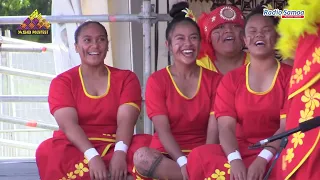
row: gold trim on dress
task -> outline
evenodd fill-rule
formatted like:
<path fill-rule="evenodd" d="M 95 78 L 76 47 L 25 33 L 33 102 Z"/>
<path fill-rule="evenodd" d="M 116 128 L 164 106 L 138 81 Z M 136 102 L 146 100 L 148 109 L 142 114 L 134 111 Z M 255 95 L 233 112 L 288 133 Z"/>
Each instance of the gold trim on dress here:
<path fill-rule="evenodd" d="M 275 74 L 271 85 L 268 90 L 267 90 L 263 92 L 257 92 L 253 90 L 250 88 L 249 79 L 249 69 L 250 61 L 246 66 L 246 87 L 249 92 L 256 95 L 264 95 L 270 92 L 273 88 L 276 82 L 278 75 L 281 66 L 279 61 L 275 61 L 277 62 L 277 69 Z"/>
<path fill-rule="evenodd" d="M 287 114 L 281 114 L 280 117 L 280 119 L 283 119 L 287 117 Z"/>
<path fill-rule="evenodd" d="M 110 84 L 111 86 L 110 82 L 111 76 L 111 72 L 107 66 L 105 66 L 108 72 L 108 80 L 106 92 L 103 95 L 97 96 L 90 95 L 87 91 L 85 86 L 84 83 L 83 76 L 82 78 L 81 66 L 79 66 L 79 69 L 78 69 L 81 82 L 82 88 L 86 96 L 93 99 L 97 99 L 105 97 L 108 93 L 110 89 Z"/>
<path fill-rule="evenodd" d="M 198 93 L 201 85 L 202 73 L 202 68 L 203 67 L 199 66 L 200 68 L 199 79 L 198 78 L 197 88 L 196 92 L 193 97 L 190 98 L 184 95 L 180 90 L 175 82 L 171 73 L 169 69 L 169 66 L 167 66 L 166 69 L 174 86 L 176 90 L 179 94 L 179 95 L 188 100 L 190 100 L 194 98 Z"/>
<path fill-rule="evenodd" d="M 124 103 L 126 104 L 134 107 L 139 110 L 137 111 L 140 111 L 140 109 L 138 105 L 132 102 L 127 102 L 129 103 Z"/>

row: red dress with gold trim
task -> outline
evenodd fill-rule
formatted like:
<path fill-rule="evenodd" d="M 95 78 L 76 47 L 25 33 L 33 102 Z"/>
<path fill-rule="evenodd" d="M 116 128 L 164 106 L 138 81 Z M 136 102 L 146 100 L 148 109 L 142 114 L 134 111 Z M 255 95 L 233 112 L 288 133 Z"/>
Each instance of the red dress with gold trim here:
<path fill-rule="evenodd" d="M 289 93 L 290 107 L 287 118 L 286 129 L 292 129 L 297 127 L 299 123 L 309 120 L 314 117 L 320 116 L 320 39 L 319 35 L 306 35 L 300 39 L 296 52 L 293 69 L 291 77 Z M 289 137 L 289 141 L 280 158 L 279 157 L 280 163 L 282 158 L 282 179 L 289 180 L 318 180 L 320 177 L 320 148 L 319 144 L 320 134 L 320 129 L 316 128 L 307 132 L 298 132 Z M 320 34 L 320 25 L 318 29 L 318 34 Z"/>
<path fill-rule="evenodd" d="M 192 149 L 206 143 L 207 127 L 210 114 L 213 115 L 213 105 L 217 88 L 222 76 L 215 72 L 200 67 L 200 72 L 197 91 L 194 97 L 190 98 L 186 97 L 178 88 L 169 70 L 169 66 L 154 73 L 149 77 L 146 88 L 146 105 L 148 116 L 152 121 L 152 117 L 159 115 L 166 115 L 168 118 L 173 136 L 183 152 L 184 152 L 187 156 Z M 156 131 L 151 141 L 150 148 L 156 149 L 165 154 L 167 153 L 160 140 Z"/>
<path fill-rule="evenodd" d="M 78 114 L 78 120 L 79 124 L 93 145 L 97 150 L 108 167 L 110 161 L 113 154 L 117 125 L 117 112 L 120 105 L 124 104 L 128 104 L 140 109 L 142 98 L 140 84 L 137 77 L 133 72 L 126 70 L 121 70 L 111 67 L 106 66 L 109 72 L 108 81 L 108 87 L 105 93 L 101 96 L 93 96 L 88 94 L 84 86 L 80 66 L 77 66 L 59 75 L 51 82 L 48 101 L 49 101 L 50 111 L 52 114 L 57 110 L 64 107 L 71 107 L 75 108 Z M 88 162 L 84 157 L 84 154 L 72 144 L 61 130 L 54 131 L 53 137 L 41 143 L 36 152 L 36 159 L 41 180 L 79 179 L 90 180 Z M 151 138 L 149 135 L 134 135 L 127 154 L 128 173 L 133 171 L 133 154 L 138 148 L 149 145 Z"/>
<path fill-rule="evenodd" d="M 213 106 L 216 90 L 221 78 L 220 74 L 201 68 L 200 69 L 200 77 L 198 83 L 198 88 L 194 97 L 190 98 L 186 97 L 178 88 L 169 70 L 169 67 L 156 72 L 148 79 L 146 90 L 146 106 L 148 115 L 150 119 L 157 115 L 166 115 L 169 120 L 172 133 L 175 139 L 181 148 L 181 149 L 189 152 L 196 147 L 205 144 L 207 132 L 207 124 L 209 119 L 210 113 L 213 114 Z M 155 132 L 151 142 L 150 147 L 158 150 L 161 152 L 167 152 L 160 141 L 158 134 Z"/>
<path fill-rule="evenodd" d="M 291 67 L 278 61 L 278 67 L 271 86 L 266 92 L 255 92 L 250 88 L 248 80 L 248 68 L 250 63 L 232 71 L 224 76 L 218 88 L 215 103 L 215 115 L 217 119 L 222 116 L 229 116 L 235 118 L 237 121 L 236 135 L 241 156 L 246 167 L 250 165 L 258 155 L 262 149 L 252 150 L 248 150 L 249 146 L 261 140 L 271 136 L 280 128 L 280 119 L 285 117 L 288 105 L 286 100 L 289 86 Z M 195 176 L 199 179 L 210 179 L 220 177 L 230 179 L 230 164 L 227 163 L 227 159 L 220 145 L 205 145 L 195 149 L 189 154 L 188 165 L 188 169 L 196 169 L 190 166 L 195 166 L 199 168 L 193 171 L 189 171 L 191 177 Z M 220 168 L 221 160 L 224 164 L 224 167 Z"/>

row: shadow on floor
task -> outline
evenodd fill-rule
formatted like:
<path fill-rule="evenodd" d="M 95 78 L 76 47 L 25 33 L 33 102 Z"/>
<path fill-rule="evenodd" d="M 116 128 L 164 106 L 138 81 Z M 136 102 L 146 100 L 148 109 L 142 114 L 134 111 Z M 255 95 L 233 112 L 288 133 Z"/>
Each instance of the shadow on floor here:
<path fill-rule="evenodd" d="M 1 161 L 0 159 L 0 180 L 39 180 L 39 178 L 37 168 L 35 161 L 30 160 L 26 161 L 13 160 L 7 161 Z"/>

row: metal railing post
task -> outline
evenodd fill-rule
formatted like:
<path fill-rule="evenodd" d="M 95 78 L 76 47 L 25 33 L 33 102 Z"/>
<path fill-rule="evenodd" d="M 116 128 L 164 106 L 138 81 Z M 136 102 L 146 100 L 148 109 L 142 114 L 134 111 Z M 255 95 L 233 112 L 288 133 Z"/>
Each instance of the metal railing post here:
<path fill-rule="evenodd" d="M 47 103 L 48 101 L 48 96 L 46 95 L 0 95 L 0 102 L 36 102 L 40 103 L 38 102 Z"/>
<path fill-rule="evenodd" d="M 149 0 L 145 0 L 143 1 L 142 10 L 142 14 L 144 18 L 142 22 L 143 23 L 143 27 L 144 47 L 144 62 L 143 91 L 143 99 L 145 100 L 145 94 L 146 84 L 147 80 L 151 73 L 151 1 Z M 144 111 L 144 119 L 143 117 L 144 123 L 144 133 L 148 134 L 152 134 L 152 123 L 149 119 L 147 114 L 146 109 L 145 101 L 144 101 L 143 105 Z"/>
<path fill-rule="evenodd" d="M 2 66 L 0 66 L 0 73 L 10 75 L 20 76 L 30 78 L 41 80 L 45 80 L 50 81 L 57 76 L 49 74 L 48 74 L 36 72 L 25 70 L 13 68 Z"/>
<path fill-rule="evenodd" d="M 42 123 L 34 121 L 30 121 L 15 117 L 5 116 L 7 115 L 1 115 L 0 118 L 0 122 L 12 123 L 13 124 L 25 125 L 25 126 L 38 128 L 50 130 L 57 130 L 60 128 L 57 125 L 49 124 Z"/>
<path fill-rule="evenodd" d="M 106 22 L 140 22 L 141 18 L 139 14 L 118 14 L 112 15 L 108 14 L 104 14 L 102 15 L 73 15 L 53 16 L 43 15 L 42 17 L 51 23 L 81 23 L 86 21 L 89 19 L 93 21 Z M 28 16 L 0 16 L 0 24 L 6 24 L 4 25 L 14 24 L 18 24 L 18 25 L 24 22 L 24 20 L 28 18 Z M 168 21 L 170 18 L 170 16 L 166 14 L 159 14 L 154 17 L 157 21 Z M 150 6 L 151 6 L 151 2 L 149 0 L 145 0 L 150 2 Z M 146 16 L 145 18 L 151 18 L 147 16 Z"/>

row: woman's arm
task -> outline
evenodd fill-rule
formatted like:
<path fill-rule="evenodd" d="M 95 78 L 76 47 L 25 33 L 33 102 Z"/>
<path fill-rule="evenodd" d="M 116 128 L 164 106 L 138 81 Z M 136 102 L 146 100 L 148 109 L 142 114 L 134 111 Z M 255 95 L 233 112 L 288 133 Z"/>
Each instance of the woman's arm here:
<path fill-rule="evenodd" d="M 78 123 L 78 117 L 76 109 L 76 105 L 72 91 L 71 83 L 71 79 L 67 76 L 62 75 L 52 80 L 51 85 L 50 85 L 48 101 L 49 103 L 50 111 L 53 115 L 58 123 L 59 127 L 65 134 L 70 142 L 77 148 L 82 152 L 89 162 L 90 174 L 90 179 L 101 178 L 107 178 L 107 170 L 103 161 L 96 149 L 92 145 L 85 133 Z"/>
<path fill-rule="evenodd" d="M 217 121 L 214 115 L 212 115 L 214 114 L 210 115 L 208 123 L 207 133 L 206 144 L 219 144 L 219 140 L 218 125 Z"/>
<path fill-rule="evenodd" d="M 117 149 L 126 151 L 126 150 L 131 143 L 132 137 L 134 133 L 134 128 L 140 113 L 141 104 L 142 100 L 141 93 L 141 87 L 137 75 L 130 71 L 124 71 L 124 77 L 123 86 L 121 90 L 120 99 L 120 105 L 118 109 L 117 116 L 117 123 L 116 142 L 117 140 L 116 149 Z"/>
<path fill-rule="evenodd" d="M 219 136 L 220 143 L 224 151 L 227 156 L 231 153 L 232 153 L 239 149 L 238 146 L 238 144 L 235 133 L 236 127 L 236 119 L 233 118 L 228 116 L 222 116 L 218 118 L 218 122 Z"/>
<path fill-rule="evenodd" d="M 211 106 L 209 120 L 208 119 L 207 135 L 206 144 L 219 144 L 219 138 L 218 125 L 217 120 L 215 116 L 215 112 L 214 108 L 216 97 L 217 90 L 221 80 L 223 76 L 217 74 L 213 79 L 211 91 Z"/>
<path fill-rule="evenodd" d="M 172 158 L 172 159 L 176 161 L 179 157 L 184 156 L 178 144 L 174 138 L 172 134 L 168 118 L 166 115 L 158 115 L 153 117 L 152 116 L 152 120 L 156 131 L 157 132 L 161 142 L 165 149 Z"/>
<path fill-rule="evenodd" d="M 86 135 L 81 127 L 79 126 L 77 113 L 75 108 L 69 107 L 65 107 L 57 110 L 53 114 L 57 122 L 59 127 L 66 135 L 69 141 L 73 143 L 80 151 L 84 153 L 84 152 L 89 149 L 94 147 L 93 146 Z"/>
<path fill-rule="evenodd" d="M 273 153 L 275 155 L 280 146 L 281 140 L 276 140 L 278 141 L 275 141 L 268 143 L 266 147 L 263 149 L 266 149 Z M 286 119 L 287 118 L 284 118 L 280 120 L 280 128 L 273 134 L 275 135 L 279 134 L 285 131 Z M 269 146 L 271 147 L 268 147 Z"/>
<path fill-rule="evenodd" d="M 286 119 L 286 115 L 290 107 L 291 101 L 292 100 L 288 100 L 290 78 L 291 78 L 290 74 L 288 74 L 285 79 L 285 83 L 286 83 L 284 90 L 284 101 L 282 106 L 280 110 L 280 125 L 279 129 L 273 134 L 275 135 L 279 134 L 285 131 Z M 281 140 L 278 140 L 267 144 L 267 146 L 271 146 L 270 147 L 266 147 L 264 148 L 268 150 L 274 155 L 275 155 L 280 146 Z"/>
<path fill-rule="evenodd" d="M 131 144 L 132 137 L 134 133 L 134 128 L 137 121 L 138 117 L 140 113 L 139 109 L 131 105 L 127 104 L 124 104 L 119 107 L 117 115 L 117 124 L 116 141 L 119 142 L 119 141 L 123 141 L 124 144 L 128 146 Z"/>

